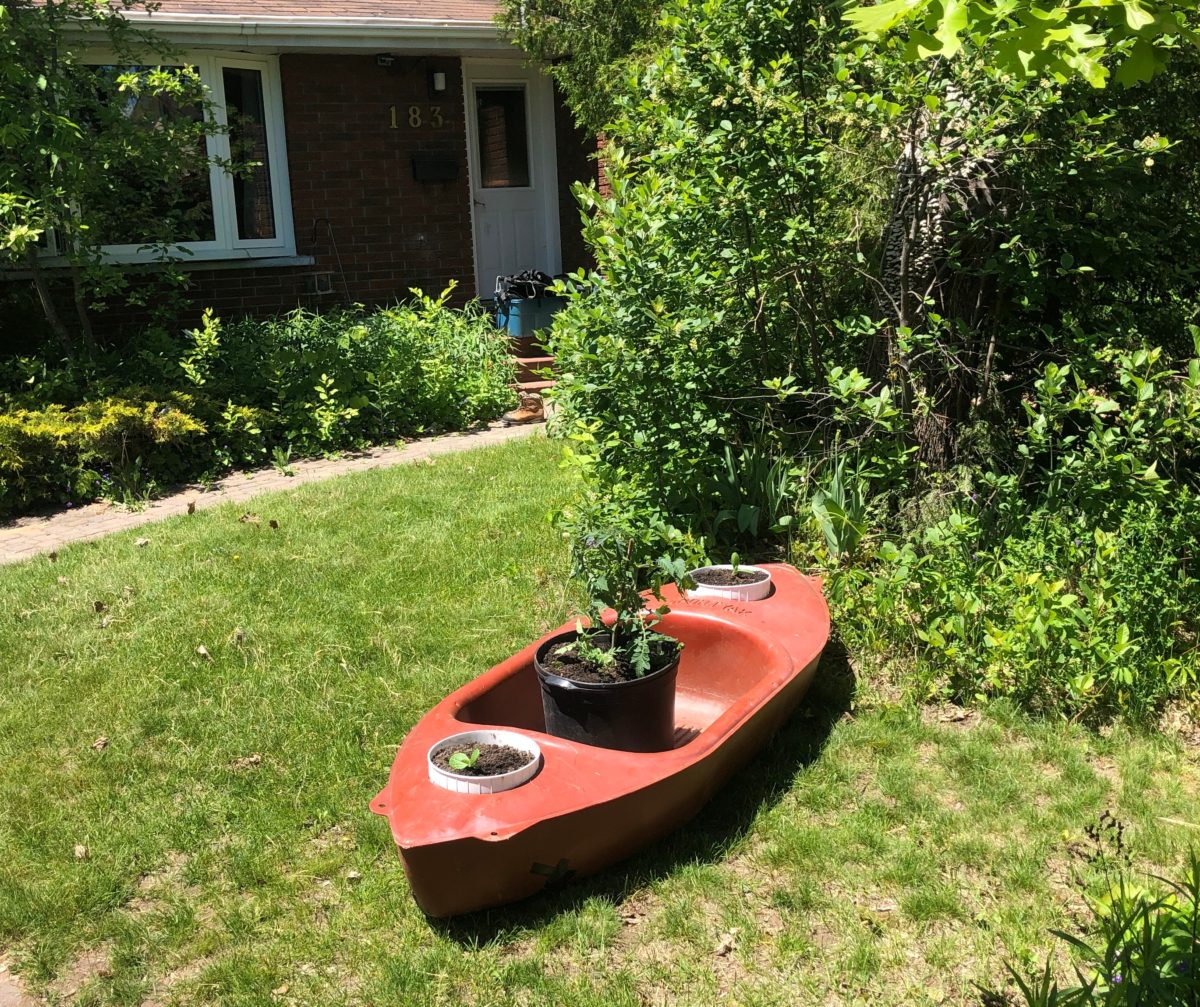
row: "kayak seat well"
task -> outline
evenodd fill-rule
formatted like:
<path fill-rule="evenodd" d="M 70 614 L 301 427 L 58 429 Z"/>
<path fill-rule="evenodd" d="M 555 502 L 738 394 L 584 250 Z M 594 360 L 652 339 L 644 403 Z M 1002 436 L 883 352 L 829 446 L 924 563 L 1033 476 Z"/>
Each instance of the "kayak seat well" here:
<path fill-rule="evenodd" d="M 666 617 L 661 629 L 684 643 L 676 687 L 676 748 L 693 741 L 736 702 L 763 685 L 765 680 L 785 671 L 778 662 L 790 660 L 758 634 L 710 615 L 677 610 Z M 531 658 L 515 667 L 512 673 L 494 681 L 490 687 L 466 701 L 453 715 L 464 724 L 508 727 L 544 733 L 545 727 L 539 684 Z"/>

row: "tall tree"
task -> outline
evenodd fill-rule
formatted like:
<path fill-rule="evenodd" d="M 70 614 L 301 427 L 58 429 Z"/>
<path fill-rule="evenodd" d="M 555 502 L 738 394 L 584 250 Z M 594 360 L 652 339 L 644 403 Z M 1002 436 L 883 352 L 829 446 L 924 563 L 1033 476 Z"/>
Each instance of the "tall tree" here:
<path fill-rule="evenodd" d="M 123 243 L 158 249 L 165 260 L 176 241 L 202 238 L 211 221 L 207 135 L 218 129 L 207 109 L 207 95 L 198 75 L 159 38 L 126 18 L 134 0 L 113 5 L 102 0 L 7 0 L 0 8 L 0 258 L 22 263 L 29 272 L 48 323 L 68 355 L 77 352 L 76 335 L 90 351 L 94 346 L 88 307 L 97 294 L 120 292 L 128 281 L 107 260 L 102 246 Z M 68 273 L 76 322 L 71 326 L 59 311 L 53 278 Z"/>
<path fill-rule="evenodd" d="M 651 0 L 506 0 L 499 22 L 526 53 L 545 64 L 580 125 L 597 134 L 602 132 L 614 113 L 616 96 L 627 91 L 630 58 L 657 38 L 661 3 Z"/>

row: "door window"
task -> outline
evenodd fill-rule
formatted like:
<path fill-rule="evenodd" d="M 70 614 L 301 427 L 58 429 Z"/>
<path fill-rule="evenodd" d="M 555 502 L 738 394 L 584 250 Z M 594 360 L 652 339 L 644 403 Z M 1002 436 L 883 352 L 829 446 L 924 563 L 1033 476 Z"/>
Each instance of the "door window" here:
<path fill-rule="evenodd" d="M 530 186 L 530 165 L 526 110 L 525 89 L 522 85 L 477 87 L 476 92 L 476 116 L 479 157 L 480 187 L 485 188 L 513 188 Z"/>

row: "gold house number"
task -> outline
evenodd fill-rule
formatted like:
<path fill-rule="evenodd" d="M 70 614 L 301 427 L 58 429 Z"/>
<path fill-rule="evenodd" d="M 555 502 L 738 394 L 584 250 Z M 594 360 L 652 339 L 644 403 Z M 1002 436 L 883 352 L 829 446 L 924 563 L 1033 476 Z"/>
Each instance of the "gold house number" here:
<path fill-rule="evenodd" d="M 410 128 L 420 128 L 426 125 L 436 129 L 444 126 L 445 122 L 440 105 L 432 105 L 428 107 L 426 119 L 426 111 L 422 106 L 413 104 L 407 107 L 407 123 Z M 389 107 L 390 121 L 390 128 L 395 129 L 400 128 L 398 106 L 394 105 Z"/>

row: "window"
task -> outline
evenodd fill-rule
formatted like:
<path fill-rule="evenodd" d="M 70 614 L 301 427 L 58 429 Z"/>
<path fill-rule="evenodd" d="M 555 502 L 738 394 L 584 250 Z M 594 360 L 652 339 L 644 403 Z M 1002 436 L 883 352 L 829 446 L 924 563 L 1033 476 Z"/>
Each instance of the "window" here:
<path fill-rule="evenodd" d="M 186 171 L 182 181 L 168 185 L 145 170 L 119 173 L 117 206 L 126 201 L 139 209 L 124 219 L 118 212 L 99 222 L 107 259 L 116 262 L 154 261 L 162 256 L 154 249 L 164 241 L 151 221 L 160 220 L 176 243 L 167 247 L 180 262 L 292 255 L 294 251 L 284 143 L 281 94 L 277 59 L 200 53 L 187 56 L 185 61 L 196 69 L 209 92 L 213 114 L 223 130 L 202 140 L 204 150 L 197 150 L 196 169 Z M 146 96 L 130 99 L 123 113 L 131 121 L 145 121 L 148 128 L 177 117 L 200 117 L 201 110 Z M 220 166 L 230 163 L 244 167 L 233 174 Z"/>
<path fill-rule="evenodd" d="M 530 168 L 526 113 L 525 89 L 521 86 L 493 87 L 480 87 L 476 89 L 478 144 L 480 167 L 480 185 L 484 188 L 528 187 L 530 183 Z"/>

